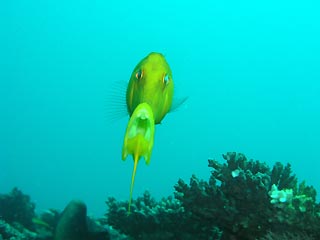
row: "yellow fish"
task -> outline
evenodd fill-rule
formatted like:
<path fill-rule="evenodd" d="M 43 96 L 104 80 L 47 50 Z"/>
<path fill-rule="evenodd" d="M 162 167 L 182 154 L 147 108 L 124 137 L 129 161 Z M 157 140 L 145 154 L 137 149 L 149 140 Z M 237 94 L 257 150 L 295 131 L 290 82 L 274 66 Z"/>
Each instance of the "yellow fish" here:
<path fill-rule="evenodd" d="M 147 164 L 149 164 L 153 146 L 154 138 L 154 132 L 155 124 L 159 124 L 169 111 L 173 109 L 172 104 L 173 101 L 174 87 L 171 70 L 163 55 L 159 53 L 151 53 L 140 61 L 134 69 L 129 82 L 126 93 L 126 102 L 127 108 L 130 118 L 127 128 L 124 141 L 122 153 L 122 159 L 125 160 L 128 154 L 132 154 L 134 162 L 131 184 L 128 211 L 130 214 L 130 210 L 134 181 L 136 172 L 137 164 L 141 157 L 144 157 Z M 183 103 L 187 99 L 183 99 L 179 104 Z"/>

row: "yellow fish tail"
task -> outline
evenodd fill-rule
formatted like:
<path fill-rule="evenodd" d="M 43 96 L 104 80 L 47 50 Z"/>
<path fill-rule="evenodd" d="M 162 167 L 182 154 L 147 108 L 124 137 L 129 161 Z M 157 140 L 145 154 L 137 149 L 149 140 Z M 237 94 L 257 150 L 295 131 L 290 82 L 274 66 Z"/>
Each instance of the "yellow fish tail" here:
<path fill-rule="evenodd" d="M 139 155 L 134 155 L 134 165 L 132 175 L 130 190 L 130 194 L 128 206 L 128 211 L 129 215 L 131 211 L 131 206 L 132 198 L 134 183 L 136 172 L 137 166 L 139 159 Z"/>

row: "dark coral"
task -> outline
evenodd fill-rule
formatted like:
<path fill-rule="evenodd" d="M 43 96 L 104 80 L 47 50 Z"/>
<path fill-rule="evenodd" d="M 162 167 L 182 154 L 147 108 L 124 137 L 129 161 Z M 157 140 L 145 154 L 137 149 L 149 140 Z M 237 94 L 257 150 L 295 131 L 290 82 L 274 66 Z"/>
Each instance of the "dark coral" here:
<path fill-rule="evenodd" d="M 3 220 L 10 224 L 14 223 L 18 223 L 29 229 L 33 229 L 34 225 L 32 221 L 35 215 L 35 204 L 31 202 L 29 196 L 22 193 L 18 188 L 14 188 L 9 194 L 0 194 L 0 215 Z"/>
<path fill-rule="evenodd" d="M 316 239 L 302 232 L 297 234 L 288 232 L 282 233 L 278 233 L 268 232 L 266 235 L 259 239 L 260 240 L 314 240 Z"/>
<path fill-rule="evenodd" d="M 263 212 L 256 214 L 260 209 L 264 209 L 271 207 L 268 193 L 270 185 L 270 171 L 267 165 L 253 160 L 248 161 L 243 154 L 229 153 L 223 156 L 227 163 L 221 164 L 217 161 L 213 160 L 209 160 L 209 167 L 214 168 L 208 182 L 200 181 L 194 176 L 191 179 L 189 185 L 185 184 L 181 179 L 175 187 L 176 191 L 175 197 L 179 199 L 186 210 L 192 212 L 192 217 L 196 222 L 200 221 L 204 229 L 210 229 L 215 226 L 223 230 L 223 237 L 226 239 L 235 236 L 245 238 L 250 235 L 257 236 L 268 223 L 268 219 Z"/>
<path fill-rule="evenodd" d="M 35 205 L 30 200 L 30 196 L 23 194 L 19 189 L 15 188 L 8 194 L 4 194 L 0 195 L 0 240 L 4 239 L 17 240 L 53 240 L 54 236 L 53 233 L 56 233 L 55 239 L 69 240 L 73 239 L 94 240 L 106 240 L 111 239 L 109 232 L 112 232 L 114 239 L 120 239 L 119 234 L 106 226 L 104 221 L 87 217 L 86 212 L 86 205 L 79 201 L 71 201 L 62 214 L 53 209 L 48 210 L 37 216 L 34 211 Z"/>
<path fill-rule="evenodd" d="M 131 213 L 128 213 L 128 202 L 117 202 L 114 197 L 107 200 L 107 204 L 109 208 L 107 215 L 108 224 L 114 227 L 121 232 L 130 236 L 134 239 L 153 239 L 158 240 L 163 239 L 193 239 L 187 226 L 185 221 L 187 215 L 181 206 L 180 202 L 172 198 L 173 197 L 163 198 L 160 202 L 151 197 L 150 193 L 146 191 L 143 196 L 138 198 L 132 202 L 131 209 Z"/>
<path fill-rule="evenodd" d="M 244 239 L 255 239 L 266 234 L 267 231 L 289 231 L 298 233 L 303 232 L 311 236 L 316 235 L 317 240 L 320 236 L 320 230 L 319 205 L 315 201 L 315 191 L 313 187 L 308 187 L 301 183 L 298 188 L 296 175 L 292 175 L 291 167 L 288 163 L 285 167 L 280 163 L 276 163 L 272 170 L 265 164 L 258 161 L 249 160 L 242 154 L 231 152 L 223 156 L 227 163 L 221 164 L 214 160 L 209 160 L 209 167 L 213 168 L 209 182 L 199 181 L 194 177 L 191 178 L 189 186 L 180 180 L 176 186 L 176 198 L 181 201 L 183 206 L 187 212 L 190 211 L 195 221 L 200 221 L 204 224 L 205 228 L 212 228 L 212 226 L 216 226 L 223 231 L 223 239 L 237 238 Z M 293 189 L 294 195 L 292 202 L 284 202 L 280 205 L 272 204 L 268 194 L 273 184 L 277 185 L 279 189 Z"/>
<path fill-rule="evenodd" d="M 297 177 L 292 173 L 290 164 L 284 165 L 278 162 L 271 168 L 264 163 L 247 159 L 243 154 L 231 152 L 223 155 L 225 163 L 209 159 L 209 166 L 212 170 L 208 181 L 200 180 L 194 174 L 187 184 L 181 178 L 175 186 L 174 197 L 170 196 L 157 201 L 147 192 L 132 202 L 130 215 L 128 211 L 128 202 L 118 202 L 113 197 L 106 200 L 109 208 L 105 218 L 99 219 L 87 218 L 86 213 L 86 205 L 81 202 L 74 202 L 61 214 L 55 210 L 47 211 L 37 216 L 34 211 L 35 205 L 31 202 L 29 197 L 15 187 L 9 194 L 0 195 L 0 239 L 52 240 L 54 229 L 56 233 L 56 239 L 82 239 L 86 240 L 119 239 L 152 239 L 156 240 L 169 239 L 185 240 L 194 239 L 204 240 L 235 239 L 293 239 L 320 239 L 320 204 L 316 202 L 317 193 L 313 187 L 308 185 L 304 182 L 298 183 Z"/>
<path fill-rule="evenodd" d="M 285 166 L 277 162 L 271 170 L 266 164 L 258 161 L 248 160 L 243 154 L 231 152 L 223 155 L 225 163 L 221 163 L 215 160 L 209 160 L 209 167 L 213 169 L 209 181 L 199 180 L 196 176 L 192 175 L 189 185 L 180 179 L 175 186 L 175 199 L 165 198 L 157 203 L 147 192 L 143 197 L 133 201 L 132 213 L 128 215 L 126 202 L 117 202 L 114 198 L 110 198 L 107 202 L 109 209 L 107 216 L 109 224 L 120 231 L 136 239 L 257 239 L 268 235 L 268 233 L 279 234 L 283 232 L 289 232 L 298 236 L 305 236 L 316 239 L 320 239 L 320 207 L 316 200 L 316 190 L 310 186 L 306 186 L 303 181 L 299 186 L 296 176 L 292 173 L 290 163 Z M 281 194 L 291 193 L 283 198 L 279 197 L 278 201 L 272 201 L 271 194 L 272 185 Z"/>
<path fill-rule="evenodd" d="M 7 240 L 5 239 L 16 240 L 39 240 L 41 239 L 37 238 L 37 234 L 28 230 L 29 229 L 24 228 L 20 226 L 13 226 L 0 219 L 0 239 L 3 240 L 1 239 Z"/>
<path fill-rule="evenodd" d="M 271 185 L 273 184 L 277 185 L 279 189 L 295 189 L 297 184 L 297 179 L 295 175 L 292 175 L 291 166 L 292 165 L 288 164 L 284 167 L 280 162 L 277 162 L 273 167 L 271 174 Z"/>

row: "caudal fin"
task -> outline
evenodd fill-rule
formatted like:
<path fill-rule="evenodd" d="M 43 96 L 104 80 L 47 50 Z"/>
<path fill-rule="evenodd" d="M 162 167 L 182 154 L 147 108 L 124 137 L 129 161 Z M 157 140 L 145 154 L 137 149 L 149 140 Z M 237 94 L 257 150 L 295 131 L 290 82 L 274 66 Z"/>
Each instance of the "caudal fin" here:
<path fill-rule="evenodd" d="M 134 166 L 132 174 L 131 185 L 130 190 L 130 194 L 128 206 L 128 212 L 130 215 L 131 210 L 131 206 L 132 198 L 134 183 L 136 171 L 139 158 L 139 156 L 138 155 L 134 155 Z"/>

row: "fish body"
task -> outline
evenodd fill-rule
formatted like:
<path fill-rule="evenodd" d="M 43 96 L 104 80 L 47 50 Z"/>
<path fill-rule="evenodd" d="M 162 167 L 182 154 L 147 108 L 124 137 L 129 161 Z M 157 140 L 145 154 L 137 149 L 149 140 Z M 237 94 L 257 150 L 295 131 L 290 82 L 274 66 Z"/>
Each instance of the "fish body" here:
<path fill-rule="evenodd" d="M 132 73 L 127 89 L 126 96 L 127 109 L 130 116 L 132 115 L 135 109 L 139 104 L 144 102 L 148 103 L 152 110 L 155 120 L 155 124 L 159 124 L 170 110 L 172 103 L 173 96 L 174 90 L 174 86 L 172 78 L 172 73 L 170 68 L 166 60 L 162 54 L 158 53 L 151 53 L 139 62 Z"/>

